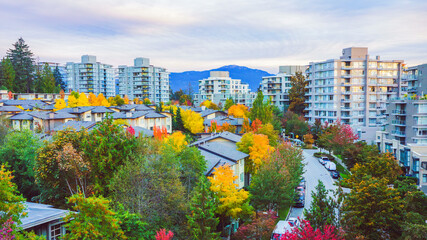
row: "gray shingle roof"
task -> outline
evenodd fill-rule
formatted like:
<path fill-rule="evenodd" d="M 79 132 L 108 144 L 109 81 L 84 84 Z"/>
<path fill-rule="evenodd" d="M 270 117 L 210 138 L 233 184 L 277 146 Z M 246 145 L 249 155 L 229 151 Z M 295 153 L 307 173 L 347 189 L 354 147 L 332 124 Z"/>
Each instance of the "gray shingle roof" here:
<path fill-rule="evenodd" d="M 110 115 L 114 118 L 112 119 L 133 119 L 138 118 L 144 116 L 150 112 L 146 111 L 130 111 L 128 112 L 115 112 Z"/>
<path fill-rule="evenodd" d="M 207 109 L 205 110 L 200 112 L 201 116 L 204 117 L 205 117 L 211 114 L 218 112 L 219 112 L 221 111 L 211 109 Z"/>
<path fill-rule="evenodd" d="M 152 111 L 149 111 L 145 116 L 145 118 L 165 118 L 166 116 L 162 114 Z"/>
<path fill-rule="evenodd" d="M 152 137 L 154 136 L 153 131 L 148 129 L 137 126 L 132 126 L 133 129 L 134 127 L 135 132 L 135 136 L 137 137 L 141 136 Z"/>
<path fill-rule="evenodd" d="M 193 146 L 198 145 L 203 143 L 208 142 L 214 139 L 218 138 L 222 138 L 230 141 L 236 143 L 240 141 L 241 140 L 241 136 L 238 135 L 233 133 L 227 132 L 222 132 L 220 133 L 213 133 L 211 136 L 203 138 L 190 144 L 190 146 Z"/>
<path fill-rule="evenodd" d="M 72 114 L 79 114 L 84 113 L 90 111 L 93 113 L 110 113 L 114 112 L 114 111 L 103 106 L 86 106 L 84 107 L 65 108 L 57 111 L 58 112 L 64 112 Z"/>
<path fill-rule="evenodd" d="M 22 112 L 15 115 L 10 118 L 12 120 L 32 120 L 34 116 L 35 117 L 43 120 L 54 119 L 60 119 L 73 118 L 77 118 L 76 116 L 65 112 L 49 112 L 37 111 L 33 111 L 31 112 Z M 51 113 L 53 113 L 53 118 L 51 117 Z"/>
<path fill-rule="evenodd" d="M 225 159 L 230 160 L 235 162 L 239 160 L 249 156 L 248 154 L 239 151 L 234 148 L 222 143 L 218 142 L 210 142 L 205 144 L 199 145 L 197 147 L 202 150 L 209 152 L 218 156 Z"/>
<path fill-rule="evenodd" d="M 68 210 L 64 210 L 60 209 L 52 208 L 52 206 L 48 205 L 26 202 L 25 204 L 27 208 L 26 211 L 28 213 L 26 218 L 22 218 L 20 227 L 24 229 L 26 229 L 41 225 L 42 224 L 61 219 L 66 216 L 69 212 Z"/>
<path fill-rule="evenodd" d="M 53 131 L 62 131 L 68 129 L 73 129 L 77 131 L 79 131 L 83 128 L 87 130 L 90 130 L 95 127 L 96 123 L 97 122 L 87 121 L 69 121 L 65 123 L 54 128 Z"/>
<path fill-rule="evenodd" d="M 10 117 L 9 119 L 12 120 L 33 120 L 33 116 L 29 115 L 28 112 L 20 112 L 22 113 L 14 114 L 16 115 Z"/>
<path fill-rule="evenodd" d="M 0 106 L 0 112 L 22 112 L 23 110 L 19 108 L 18 108 L 15 106 Z"/>
<path fill-rule="evenodd" d="M 235 118 L 230 116 L 220 116 L 222 117 L 218 117 L 211 119 L 205 119 L 204 121 L 204 125 L 207 126 L 211 126 L 211 125 L 213 121 L 217 122 L 218 125 L 222 125 L 227 122 L 228 123 L 231 125 L 236 126 L 238 126 L 242 125 L 242 119 L 239 123 L 239 118 Z"/>

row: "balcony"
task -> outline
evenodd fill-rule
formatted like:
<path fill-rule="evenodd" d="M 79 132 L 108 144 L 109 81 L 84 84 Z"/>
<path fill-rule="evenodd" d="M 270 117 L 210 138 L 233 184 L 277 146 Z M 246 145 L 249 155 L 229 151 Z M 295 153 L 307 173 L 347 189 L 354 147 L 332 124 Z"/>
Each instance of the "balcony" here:
<path fill-rule="evenodd" d="M 390 134 L 401 137 L 406 137 L 405 132 L 399 131 L 392 131 L 392 133 Z"/>
<path fill-rule="evenodd" d="M 406 111 L 402 110 L 393 110 L 392 113 L 394 115 L 406 115 Z"/>
<path fill-rule="evenodd" d="M 392 125 L 406 126 L 406 121 L 398 120 L 392 120 Z"/>
<path fill-rule="evenodd" d="M 341 102 L 351 102 L 351 99 L 341 99 Z"/>
<path fill-rule="evenodd" d="M 351 78 L 353 76 L 349 75 L 341 75 L 341 77 L 346 78 Z"/>

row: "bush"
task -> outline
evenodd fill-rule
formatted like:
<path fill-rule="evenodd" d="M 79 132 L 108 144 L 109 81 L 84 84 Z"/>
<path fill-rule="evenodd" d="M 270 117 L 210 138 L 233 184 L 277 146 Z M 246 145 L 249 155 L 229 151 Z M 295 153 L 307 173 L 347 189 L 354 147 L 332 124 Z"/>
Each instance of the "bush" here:
<path fill-rule="evenodd" d="M 315 157 L 320 158 L 322 155 L 322 153 L 318 152 L 316 152 L 312 155 Z"/>

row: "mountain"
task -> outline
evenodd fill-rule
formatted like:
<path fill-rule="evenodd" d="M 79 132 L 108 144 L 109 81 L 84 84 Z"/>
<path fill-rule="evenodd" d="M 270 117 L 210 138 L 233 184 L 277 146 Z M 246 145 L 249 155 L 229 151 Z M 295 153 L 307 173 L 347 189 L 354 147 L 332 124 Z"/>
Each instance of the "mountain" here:
<path fill-rule="evenodd" d="M 178 73 L 170 73 L 170 84 L 173 91 L 176 91 L 180 89 L 187 90 L 190 82 L 193 92 L 198 92 L 198 80 L 210 77 L 210 71 L 229 71 L 231 79 L 241 79 L 243 83 L 248 83 L 251 91 L 256 91 L 258 88 L 263 76 L 270 76 L 274 75 L 265 71 L 257 69 L 254 69 L 242 66 L 232 65 L 228 65 L 215 69 L 208 70 L 202 71 L 189 71 Z"/>

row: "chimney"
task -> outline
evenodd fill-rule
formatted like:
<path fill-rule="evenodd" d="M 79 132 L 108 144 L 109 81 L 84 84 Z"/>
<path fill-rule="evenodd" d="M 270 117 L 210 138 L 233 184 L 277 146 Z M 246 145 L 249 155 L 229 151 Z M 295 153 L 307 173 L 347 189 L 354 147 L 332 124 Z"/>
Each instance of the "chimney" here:
<path fill-rule="evenodd" d="M 55 113 L 53 112 L 49 112 L 49 119 L 54 119 L 55 115 Z"/>
<path fill-rule="evenodd" d="M 74 107 L 73 110 L 74 113 L 77 113 L 79 109 L 77 108 L 79 107 Z"/>
<path fill-rule="evenodd" d="M 126 116 L 127 118 L 131 118 L 132 116 L 132 112 L 128 111 L 127 113 L 126 111 Z"/>
<path fill-rule="evenodd" d="M 206 110 L 206 106 L 201 106 L 202 111 L 205 111 Z"/>

